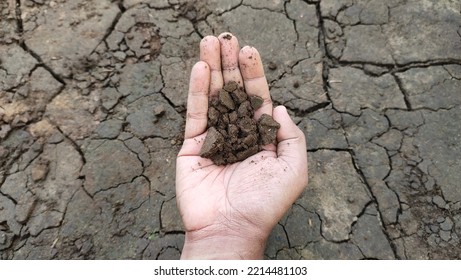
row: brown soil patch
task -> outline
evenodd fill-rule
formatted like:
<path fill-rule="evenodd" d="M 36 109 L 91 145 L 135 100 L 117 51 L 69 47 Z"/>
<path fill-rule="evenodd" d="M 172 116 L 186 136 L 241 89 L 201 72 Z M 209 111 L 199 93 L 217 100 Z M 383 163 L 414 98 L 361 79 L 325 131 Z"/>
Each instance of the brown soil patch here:
<path fill-rule="evenodd" d="M 232 35 L 228 34 L 227 34 L 223 36 L 223 39 L 230 40 L 232 37 Z"/>
<path fill-rule="evenodd" d="M 230 82 L 221 89 L 217 98 L 210 99 L 208 114 L 208 133 L 200 152 L 200 156 L 211 159 L 217 165 L 222 165 L 234 163 L 245 159 L 261 151 L 262 146 L 276 142 L 276 135 L 280 125 L 270 116 L 264 113 L 257 121 L 253 118 L 255 110 L 261 107 L 263 103 L 263 99 L 258 96 L 248 96 L 246 92 L 234 82 Z"/>

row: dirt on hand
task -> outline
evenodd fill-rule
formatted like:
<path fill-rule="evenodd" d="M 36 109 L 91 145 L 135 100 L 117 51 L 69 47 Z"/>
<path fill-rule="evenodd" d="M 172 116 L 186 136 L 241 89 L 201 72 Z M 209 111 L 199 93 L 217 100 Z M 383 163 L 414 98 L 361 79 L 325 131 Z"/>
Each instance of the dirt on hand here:
<path fill-rule="evenodd" d="M 219 92 L 217 98 L 210 99 L 208 113 L 208 132 L 200 152 L 200 156 L 211 159 L 216 165 L 224 165 L 242 161 L 262 150 L 262 146 L 272 143 L 276 143 L 276 135 L 280 125 L 270 115 L 264 114 L 256 121 L 253 117 L 255 111 L 262 106 L 263 102 L 262 98 L 258 96 L 248 96 L 244 89 L 235 82 L 228 82 Z"/>

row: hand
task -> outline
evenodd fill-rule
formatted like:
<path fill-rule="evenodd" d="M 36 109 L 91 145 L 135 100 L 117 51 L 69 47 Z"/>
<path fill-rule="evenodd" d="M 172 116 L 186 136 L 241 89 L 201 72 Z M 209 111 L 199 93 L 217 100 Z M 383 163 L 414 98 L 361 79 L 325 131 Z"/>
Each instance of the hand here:
<path fill-rule="evenodd" d="M 307 159 L 306 144 L 304 135 L 291 119 L 283 106 L 273 108 L 260 56 L 257 49 L 247 46 L 240 50 L 238 39 L 229 33 L 223 33 L 219 37 L 207 36 L 200 43 L 200 61 L 194 65 L 191 73 L 187 105 L 187 113 L 184 142 L 177 158 L 176 183 L 176 198 L 185 229 L 185 241 L 181 259 L 259 259 L 263 257 L 266 241 L 272 229 L 291 206 L 307 184 Z M 258 95 L 264 99 L 263 106 L 255 112 L 255 119 L 264 113 L 271 115 L 281 126 L 277 134 L 278 145 L 268 145 L 260 152 L 240 162 L 225 166 L 215 166 L 211 160 L 202 158 L 198 155 L 206 135 L 208 103 L 209 96 L 217 95 L 223 84 L 233 80 L 244 86 L 248 95 Z"/>

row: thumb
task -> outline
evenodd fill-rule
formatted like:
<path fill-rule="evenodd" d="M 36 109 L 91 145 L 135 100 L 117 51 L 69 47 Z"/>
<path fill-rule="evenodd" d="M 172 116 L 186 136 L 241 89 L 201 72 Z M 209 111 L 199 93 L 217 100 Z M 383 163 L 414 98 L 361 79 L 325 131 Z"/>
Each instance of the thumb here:
<path fill-rule="evenodd" d="M 296 169 L 302 169 L 301 172 L 306 171 L 307 175 L 307 158 L 306 142 L 304 134 L 291 119 L 285 107 L 283 106 L 279 106 L 273 109 L 273 117 L 281 126 L 277 133 L 277 139 L 278 143 L 277 148 L 277 156 L 282 158 L 289 164 Z"/>

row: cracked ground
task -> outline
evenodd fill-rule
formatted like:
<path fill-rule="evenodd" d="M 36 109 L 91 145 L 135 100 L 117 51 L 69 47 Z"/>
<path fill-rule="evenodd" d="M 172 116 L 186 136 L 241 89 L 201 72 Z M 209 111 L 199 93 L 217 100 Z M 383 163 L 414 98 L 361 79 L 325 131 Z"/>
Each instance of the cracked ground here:
<path fill-rule="evenodd" d="M 189 72 L 199 56 L 198 45 L 203 36 L 229 31 L 238 37 L 242 46 L 249 44 L 260 50 L 274 103 L 285 105 L 308 139 L 309 186 L 271 233 L 265 253 L 266 259 L 461 259 L 461 1 L 439 0 L 270 0 L 189 1 L 181 0 L 1 0 L 0 5 L 0 259 L 176 259 L 180 256 L 184 234 L 175 199 L 174 183 L 175 161 L 182 139 Z"/>

